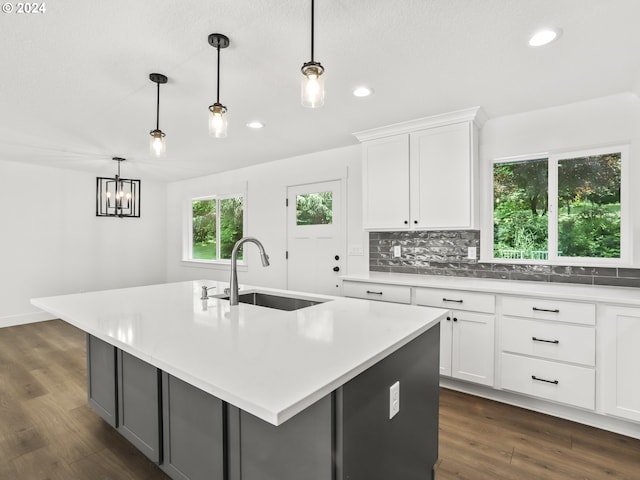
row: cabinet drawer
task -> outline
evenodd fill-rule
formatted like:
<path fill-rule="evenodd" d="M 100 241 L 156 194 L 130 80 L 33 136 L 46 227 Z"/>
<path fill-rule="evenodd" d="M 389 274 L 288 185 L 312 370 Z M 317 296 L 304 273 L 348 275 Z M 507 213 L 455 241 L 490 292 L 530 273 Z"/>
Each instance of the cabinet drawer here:
<path fill-rule="evenodd" d="M 491 294 L 454 290 L 423 288 L 416 288 L 416 304 L 421 305 L 451 309 L 473 311 L 487 313 L 495 313 L 495 295 Z"/>
<path fill-rule="evenodd" d="M 510 352 L 529 355 L 546 359 L 570 362 L 591 366 L 595 366 L 595 329 L 589 326 L 567 325 L 550 322 L 516 318 L 504 318 L 501 327 L 502 350 Z"/>
<path fill-rule="evenodd" d="M 575 366 L 544 360 L 502 353 L 501 357 L 502 371 L 502 388 L 508 390 L 593 410 L 595 406 L 595 370 L 590 368 Z"/>
<path fill-rule="evenodd" d="M 595 325 L 595 304 L 563 301 L 559 300 L 542 299 L 523 297 L 513 297 L 505 296 L 502 301 L 503 313 L 505 315 L 533 318 L 588 325 Z"/>
<path fill-rule="evenodd" d="M 398 285 L 390 285 L 361 282 L 343 281 L 343 296 L 350 297 L 407 304 L 411 304 L 411 287 Z"/>

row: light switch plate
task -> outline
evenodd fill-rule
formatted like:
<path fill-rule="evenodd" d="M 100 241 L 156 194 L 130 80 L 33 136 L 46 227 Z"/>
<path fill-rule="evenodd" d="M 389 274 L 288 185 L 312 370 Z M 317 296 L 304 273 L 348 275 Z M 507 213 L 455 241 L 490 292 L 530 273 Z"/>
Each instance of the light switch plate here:
<path fill-rule="evenodd" d="M 393 246 L 393 257 L 396 258 L 401 257 L 402 253 L 401 252 L 401 246 L 399 245 L 395 245 L 397 246 Z"/>
<path fill-rule="evenodd" d="M 467 258 L 470 259 L 476 259 L 477 257 L 477 248 L 475 247 L 468 247 L 468 253 Z"/>
<path fill-rule="evenodd" d="M 399 380 L 390 387 L 389 392 L 389 419 L 391 419 L 399 412 L 400 408 L 400 399 L 399 384 Z"/>

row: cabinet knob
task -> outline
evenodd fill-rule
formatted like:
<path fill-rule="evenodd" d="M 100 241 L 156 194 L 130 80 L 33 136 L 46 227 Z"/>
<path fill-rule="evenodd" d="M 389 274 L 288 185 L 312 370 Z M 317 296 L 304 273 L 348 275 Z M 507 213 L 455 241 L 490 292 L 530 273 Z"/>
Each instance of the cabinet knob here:
<path fill-rule="evenodd" d="M 454 322 L 457 322 L 458 320 L 455 316 L 453 319 Z"/>
<path fill-rule="evenodd" d="M 447 316 L 446 319 L 447 321 L 451 321 L 451 317 L 449 316 Z"/>
<path fill-rule="evenodd" d="M 335 255 L 335 257 L 334 257 L 337 262 L 340 258 L 339 255 Z"/>
<path fill-rule="evenodd" d="M 416 220 L 414 220 L 414 224 L 418 224 L 418 221 Z"/>
<path fill-rule="evenodd" d="M 405 225 L 409 223 L 406 219 L 404 222 Z"/>
<path fill-rule="evenodd" d="M 340 271 L 340 267 L 339 266 L 335 266 L 334 268 L 333 266 L 333 270 L 334 272 L 338 272 Z"/>

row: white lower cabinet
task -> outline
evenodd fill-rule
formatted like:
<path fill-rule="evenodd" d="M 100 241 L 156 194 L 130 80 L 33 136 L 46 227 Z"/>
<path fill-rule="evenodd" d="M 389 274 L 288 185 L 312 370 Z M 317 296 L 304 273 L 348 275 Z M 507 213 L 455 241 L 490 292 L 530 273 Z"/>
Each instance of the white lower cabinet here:
<path fill-rule="evenodd" d="M 444 308 L 450 308 L 452 304 L 459 308 L 451 310 L 445 321 L 441 322 L 440 365 L 440 374 L 488 386 L 494 386 L 494 362 L 495 348 L 494 343 L 495 321 L 495 296 L 491 294 L 435 289 L 417 288 L 415 292 L 415 304 L 420 305 Z M 476 311 L 468 311 L 461 308 L 473 309 Z"/>
<path fill-rule="evenodd" d="M 409 304 L 411 303 L 411 287 L 399 285 L 373 284 L 364 282 L 343 281 L 343 296 L 348 297 L 359 298 L 380 301 Z"/>
<path fill-rule="evenodd" d="M 525 297 L 505 296 L 502 300 L 502 311 L 500 327 L 500 344 L 501 388 L 520 393 L 591 410 L 595 410 L 596 314 L 595 304 Z"/>
<path fill-rule="evenodd" d="M 503 352 L 501 356 L 502 372 L 502 387 L 505 389 L 533 396 L 592 410 L 595 408 L 595 369 L 588 368 L 536 358 L 532 358 Z"/>
<path fill-rule="evenodd" d="M 599 311 L 599 356 L 600 377 L 599 390 L 602 403 L 601 408 L 603 413 L 640 422 L 640 308 L 603 305 Z"/>

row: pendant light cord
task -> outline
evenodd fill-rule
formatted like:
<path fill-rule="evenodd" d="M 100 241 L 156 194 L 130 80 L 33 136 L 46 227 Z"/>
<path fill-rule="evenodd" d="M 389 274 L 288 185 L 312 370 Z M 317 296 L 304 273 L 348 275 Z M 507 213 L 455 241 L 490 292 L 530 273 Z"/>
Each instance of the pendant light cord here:
<path fill-rule="evenodd" d="M 311 0 L 311 62 L 314 62 L 314 0 Z"/>
<path fill-rule="evenodd" d="M 218 43 L 217 50 L 217 98 L 216 103 L 219 103 L 220 80 L 220 46 Z"/>
<path fill-rule="evenodd" d="M 157 115 L 156 120 L 157 118 L 156 125 L 156 130 L 159 130 L 159 116 L 160 98 L 159 100 L 160 94 L 160 82 L 157 82 Z"/>

